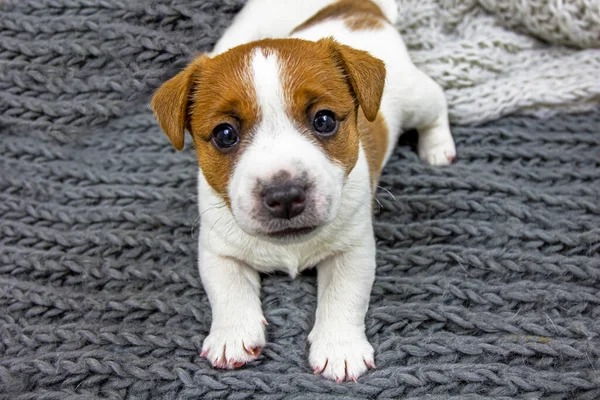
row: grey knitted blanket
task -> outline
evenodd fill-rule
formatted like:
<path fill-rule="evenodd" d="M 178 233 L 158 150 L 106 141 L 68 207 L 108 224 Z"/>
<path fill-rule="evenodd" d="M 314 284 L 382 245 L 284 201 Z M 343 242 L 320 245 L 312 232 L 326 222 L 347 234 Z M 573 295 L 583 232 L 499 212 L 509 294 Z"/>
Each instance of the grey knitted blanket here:
<path fill-rule="evenodd" d="M 198 354 L 210 326 L 210 308 L 196 269 L 197 216 L 194 150 L 175 153 L 158 127 L 147 106 L 149 91 L 186 62 L 193 49 L 207 50 L 241 5 L 241 1 L 23 0 L 0 3 L 0 389 L 0 399 L 307 399 L 513 399 L 600 399 L 600 111 L 540 120 L 525 117 L 507 118 L 477 127 L 453 127 L 460 159 L 450 168 L 424 166 L 411 149 L 411 134 L 398 147 L 382 177 L 375 228 L 378 244 L 378 270 L 366 320 L 368 337 L 375 347 L 377 367 L 354 383 L 338 384 L 313 375 L 307 361 L 306 337 L 312 325 L 315 306 L 315 276 L 308 273 L 293 281 L 284 275 L 265 276 L 262 298 L 268 321 L 268 343 L 258 361 L 238 371 L 216 371 Z"/>

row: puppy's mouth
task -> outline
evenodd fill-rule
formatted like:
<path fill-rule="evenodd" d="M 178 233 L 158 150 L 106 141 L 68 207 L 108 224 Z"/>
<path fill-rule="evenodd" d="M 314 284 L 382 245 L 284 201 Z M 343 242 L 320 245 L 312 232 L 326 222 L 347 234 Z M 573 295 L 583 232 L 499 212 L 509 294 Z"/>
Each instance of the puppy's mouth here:
<path fill-rule="evenodd" d="M 317 230 L 318 226 L 307 226 L 309 227 L 291 228 L 286 228 L 286 229 L 269 232 L 265 232 L 265 236 L 276 239 L 294 239 L 309 235 L 310 234 Z"/>

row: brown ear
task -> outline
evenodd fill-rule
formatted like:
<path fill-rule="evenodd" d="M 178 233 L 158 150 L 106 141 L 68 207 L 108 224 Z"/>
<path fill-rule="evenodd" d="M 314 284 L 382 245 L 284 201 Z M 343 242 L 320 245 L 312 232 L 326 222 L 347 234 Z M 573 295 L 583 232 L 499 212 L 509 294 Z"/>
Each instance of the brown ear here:
<path fill-rule="evenodd" d="M 332 39 L 322 39 L 328 47 L 336 63 L 344 72 L 347 76 L 364 114 L 368 121 L 374 121 L 377 116 L 385 83 L 386 72 L 385 65 L 382 61 L 372 56 L 368 53 L 364 51 L 355 49 L 339 43 Z"/>
<path fill-rule="evenodd" d="M 152 108 L 160 126 L 169 138 L 173 146 L 178 150 L 183 149 L 184 143 L 185 128 L 188 124 L 188 110 L 189 100 L 194 81 L 201 69 L 201 64 L 204 62 L 205 56 L 201 56 L 195 60 L 182 71 L 172 78 L 165 82 L 162 86 L 157 89 L 152 98 Z"/>

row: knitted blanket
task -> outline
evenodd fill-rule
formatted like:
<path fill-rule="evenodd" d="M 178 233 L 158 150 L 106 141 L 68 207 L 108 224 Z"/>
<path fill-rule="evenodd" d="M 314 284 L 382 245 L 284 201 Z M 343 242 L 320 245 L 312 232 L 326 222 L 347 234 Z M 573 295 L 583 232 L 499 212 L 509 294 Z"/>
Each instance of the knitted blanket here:
<path fill-rule="evenodd" d="M 469 124 L 492 120 L 501 116 L 515 113 L 546 117 L 561 111 L 591 110 L 600 100 L 600 2 L 596 0 L 398 0 L 401 20 L 398 24 L 415 63 L 444 87 L 449 104 L 450 120 L 456 123 Z"/>
<path fill-rule="evenodd" d="M 210 326 L 210 308 L 196 269 L 198 224 L 196 202 L 196 160 L 192 147 L 177 154 L 159 129 L 147 105 L 150 91 L 185 63 L 195 50 L 208 50 L 242 4 L 241 0 L 218 1 L 52 0 L 4 0 L 0 6 L 0 399 L 306 399 L 485 399 L 600 399 L 600 149 L 600 110 L 539 120 L 527 116 L 505 118 L 476 127 L 453 127 L 460 158 L 449 168 L 424 166 L 412 150 L 414 135 L 406 135 L 384 171 L 378 196 L 375 229 L 378 245 L 378 271 L 366 320 L 368 338 L 375 347 L 377 368 L 353 383 L 336 384 L 313 374 L 308 364 L 305 338 L 312 327 L 316 302 L 315 276 L 309 272 L 294 280 L 279 274 L 264 277 L 262 300 L 268 321 L 268 344 L 259 360 L 237 371 L 216 371 L 198 354 Z M 489 96 L 503 96 L 491 91 L 480 98 L 475 89 L 512 76 L 492 73 L 494 62 L 490 59 L 480 81 L 447 86 L 455 121 L 490 119 Z M 550 92 L 529 94 L 526 106 L 517 102 L 497 113 L 538 110 L 537 106 L 589 106 L 594 98 L 578 86 L 576 91 L 559 102 L 537 102 Z M 557 54 L 588 60 L 595 50 L 538 49 L 509 52 L 510 46 L 489 53 L 484 46 L 472 54 L 544 54 L 550 64 Z M 420 19 L 416 13 L 428 0 L 420 0 L 404 21 L 403 31 L 425 32 L 425 24 L 440 33 L 430 10 Z M 437 72 L 443 56 L 421 45 L 416 33 L 407 38 L 422 66 Z M 472 20 L 493 18 L 474 8 L 465 11 Z M 471 70 L 463 63 L 435 76 Z M 569 66 L 574 76 L 586 70 Z M 485 31 L 479 41 L 492 44 Z M 464 62 L 479 65 L 470 55 Z"/>

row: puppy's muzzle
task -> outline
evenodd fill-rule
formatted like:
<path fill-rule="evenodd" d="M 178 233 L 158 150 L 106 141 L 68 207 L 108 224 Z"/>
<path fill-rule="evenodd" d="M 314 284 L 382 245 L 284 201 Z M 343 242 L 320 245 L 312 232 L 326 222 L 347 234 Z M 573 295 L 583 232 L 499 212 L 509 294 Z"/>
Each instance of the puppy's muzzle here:
<path fill-rule="evenodd" d="M 306 206 L 306 188 L 293 181 L 289 181 L 282 184 L 277 184 L 267 187 L 262 194 L 262 202 L 263 206 L 272 217 L 276 219 L 287 219 L 289 220 L 302 214 Z"/>

